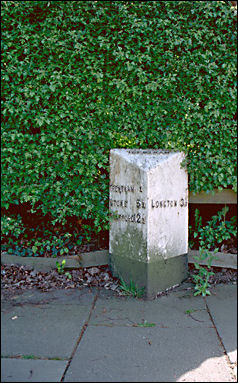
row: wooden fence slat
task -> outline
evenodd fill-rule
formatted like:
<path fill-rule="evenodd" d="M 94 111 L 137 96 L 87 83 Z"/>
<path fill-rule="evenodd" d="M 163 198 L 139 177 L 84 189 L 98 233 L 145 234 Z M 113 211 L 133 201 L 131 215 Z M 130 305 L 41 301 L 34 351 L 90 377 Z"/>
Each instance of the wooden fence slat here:
<path fill-rule="evenodd" d="M 215 189 L 214 194 L 210 193 L 202 192 L 197 194 L 189 193 L 189 203 L 194 204 L 208 204 L 206 203 L 213 204 L 237 204 L 237 193 L 232 190 L 228 189 L 225 189 L 220 191 Z"/>

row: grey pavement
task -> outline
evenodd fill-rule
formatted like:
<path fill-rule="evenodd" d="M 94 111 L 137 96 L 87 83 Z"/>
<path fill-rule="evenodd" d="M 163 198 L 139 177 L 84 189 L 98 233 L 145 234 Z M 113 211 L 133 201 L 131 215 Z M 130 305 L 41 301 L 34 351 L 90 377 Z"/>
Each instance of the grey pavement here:
<path fill-rule="evenodd" d="M 19 292 L 9 296 L 2 294 L 1 382 L 151 382 L 236 382 L 237 342 L 237 285 L 218 285 L 212 289 L 209 297 L 194 297 L 191 285 L 185 283 L 174 290 L 153 300 L 146 300 L 120 296 L 111 291 L 85 288 L 81 290 L 77 289 L 55 290 L 51 292 L 42 292 L 35 290 L 28 290 L 23 293 Z"/>

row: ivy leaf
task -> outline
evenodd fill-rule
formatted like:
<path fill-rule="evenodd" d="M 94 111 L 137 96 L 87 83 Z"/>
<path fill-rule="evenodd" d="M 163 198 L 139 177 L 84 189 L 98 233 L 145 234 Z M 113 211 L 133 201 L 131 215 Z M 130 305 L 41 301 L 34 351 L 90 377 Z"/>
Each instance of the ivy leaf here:
<path fill-rule="evenodd" d="M 34 254 L 36 253 L 38 249 L 37 246 L 32 246 L 32 250 Z"/>

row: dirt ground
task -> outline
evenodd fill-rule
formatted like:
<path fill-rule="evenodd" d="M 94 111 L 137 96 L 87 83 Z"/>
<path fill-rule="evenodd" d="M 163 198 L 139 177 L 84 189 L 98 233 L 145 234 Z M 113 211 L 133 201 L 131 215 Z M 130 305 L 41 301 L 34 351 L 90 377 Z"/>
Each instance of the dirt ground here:
<path fill-rule="evenodd" d="M 12 265 L 1 265 L 1 285 L 2 293 L 4 296 L 35 288 L 44 292 L 54 289 L 66 289 L 79 288 L 79 289 L 95 287 L 109 290 L 113 290 L 117 294 L 122 295 L 120 288 L 120 280 L 112 276 L 109 267 L 105 266 L 85 268 L 70 271 L 70 275 L 64 274 L 59 274 L 56 269 L 48 272 L 36 272 L 28 267 Z M 210 276 L 209 282 L 213 287 L 215 284 L 226 283 L 237 283 L 237 271 L 232 269 L 218 268 L 213 268 L 214 275 Z M 198 272 L 193 265 L 189 265 L 189 276 L 186 282 L 194 283 L 193 280 L 192 275 Z"/>

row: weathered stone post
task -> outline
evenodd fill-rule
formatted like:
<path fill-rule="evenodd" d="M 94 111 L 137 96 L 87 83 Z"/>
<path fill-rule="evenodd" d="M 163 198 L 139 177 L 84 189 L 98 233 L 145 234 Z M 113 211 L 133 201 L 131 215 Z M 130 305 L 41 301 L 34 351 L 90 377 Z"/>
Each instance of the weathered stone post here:
<path fill-rule="evenodd" d="M 182 282 L 187 276 L 188 228 L 188 179 L 186 169 L 180 166 L 185 157 L 184 153 L 165 150 L 121 149 L 111 149 L 110 154 L 110 196 L 109 205 L 111 218 L 109 244 L 110 266 L 114 275 L 122 277 L 128 284 L 131 280 L 140 287 L 144 287 L 148 298 L 155 297 L 157 293 Z"/>

